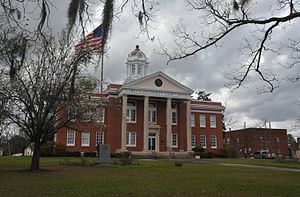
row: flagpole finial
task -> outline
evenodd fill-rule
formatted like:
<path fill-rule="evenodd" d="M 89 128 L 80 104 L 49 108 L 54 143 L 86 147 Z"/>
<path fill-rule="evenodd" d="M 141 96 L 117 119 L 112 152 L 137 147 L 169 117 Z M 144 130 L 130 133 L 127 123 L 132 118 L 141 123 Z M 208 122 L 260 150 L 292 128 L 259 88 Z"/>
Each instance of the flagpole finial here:
<path fill-rule="evenodd" d="M 139 45 L 136 45 L 136 49 L 140 50 L 139 49 Z"/>

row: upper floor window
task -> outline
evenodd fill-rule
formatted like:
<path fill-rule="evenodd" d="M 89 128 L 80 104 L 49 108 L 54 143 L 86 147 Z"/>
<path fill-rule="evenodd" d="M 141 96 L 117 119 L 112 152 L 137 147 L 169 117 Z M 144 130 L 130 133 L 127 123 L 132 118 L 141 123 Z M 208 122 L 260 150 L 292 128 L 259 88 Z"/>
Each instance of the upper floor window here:
<path fill-rule="evenodd" d="M 177 123 L 177 104 L 176 103 L 172 103 L 171 106 L 171 119 L 172 117 L 171 123 L 174 125 L 178 124 Z"/>
<path fill-rule="evenodd" d="M 191 115 L 191 127 L 195 127 L 195 114 L 193 112 Z"/>
<path fill-rule="evenodd" d="M 92 111 L 89 110 L 85 111 L 82 115 L 82 121 L 85 122 L 89 122 L 91 119 L 91 112 Z"/>
<path fill-rule="evenodd" d="M 104 120 L 105 110 L 104 108 L 97 108 L 96 113 L 96 119 L 98 122 L 102 122 L 103 124 Z"/>
<path fill-rule="evenodd" d="M 136 145 L 136 133 L 134 132 L 127 132 L 126 137 L 126 144 L 127 146 L 131 146 L 135 147 Z"/>
<path fill-rule="evenodd" d="M 240 139 L 238 138 L 236 138 L 236 143 L 239 144 L 240 143 Z"/>
<path fill-rule="evenodd" d="M 136 70 L 136 66 L 134 65 L 132 65 L 132 75 L 135 75 Z"/>
<path fill-rule="evenodd" d="M 132 101 L 128 101 L 127 104 L 127 122 L 136 122 L 136 102 Z"/>
<path fill-rule="evenodd" d="M 67 144 L 66 142 L 67 146 L 75 146 L 75 131 L 71 130 L 68 130 L 67 133 Z"/>
<path fill-rule="evenodd" d="M 228 136 L 227 140 L 227 144 L 230 144 L 230 138 Z"/>
<path fill-rule="evenodd" d="M 205 128 L 206 126 L 206 115 L 204 114 L 200 114 L 199 118 L 200 116 L 199 120 L 200 118 L 200 127 Z"/>
<path fill-rule="evenodd" d="M 96 146 L 102 144 L 104 144 L 104 132 L 96 132 Z"/>
<path fill-rule="evenodd" d="M 217 148 L 217 139 L 216 135 L 211 135 L 211 148 Z"/>
<path fill-rule="evenodd" d="M 210 115 L 210 128 L 216 128 L 216 115 Z"/>
<path fill-rule="evenodd" d="M 191 138 L 191 144 L 192 148 L 195 148 L 196 147 L 195 136 L 196 135 L 192 135 Z"/>
<path fill-rule="evenodd" d="M 76 110 L 75 106 L 69 106 L 68 111 L 68 117 L 70 121 L 75 121 L 76 119 Z"/>
<path fill-rule="evenodd" d="M 154 103 L 149 103 L 149 122 L 153 122 L 156 123 L 157 117 L 157 111 L 156 104 Z"/>
<path fill-rule="evenodd" d="M 81 133 L 81 146 L 88 147 L 90 144 L 90 132 L 85 132 L 87 131 Z"/>
<path fill-rule="evenodd" d="M 177 134 L 176 133 L 172 133 L 172 146 L 173 148 L 177 148 L 178 146 L 178 141 Z"/>
<path fill-rule="evenodd" d="M 278 137 L 276 137 L 276 142 L 279 143 L 280 142 L 280 138 Z"/>

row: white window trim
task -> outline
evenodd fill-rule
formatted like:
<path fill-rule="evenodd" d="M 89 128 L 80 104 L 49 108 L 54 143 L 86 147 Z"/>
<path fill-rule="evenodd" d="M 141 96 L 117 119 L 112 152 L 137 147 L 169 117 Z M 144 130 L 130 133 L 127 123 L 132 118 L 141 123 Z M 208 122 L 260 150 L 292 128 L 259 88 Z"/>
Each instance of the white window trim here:
<path fill-rule="evenodd" d="M 178 109 L 177 103 L 171 103 L 171 125 L 177 125 L 178 121 L 178 116 L 177 107 Z M 174 120 L 177 122 L 173 122 L 173 115 L 174 111 L 176 115 L 176 119 Z M 172 108 L 172 105 L 175 105 L 175 108 Z"/>
<path fill-rule="evenodd" d="M 206 114 L 200 114 L 199 117 L 199 124 L 200 128 L 206 128 Z M 204 117 L 204 120 L 201 120 L 201 117 Z M 204 124 L 201 124 L 202 123 Z"/>
<path fill-rule="evenodd" d="M 211 147 L 212 149 L 216 149 L 217 147 L 217 136 L 215 135 L 211 135 L 210 142 L 211 140 Z M 215 140 L 215 146 L 212 145 L 212 140 L 213 136 Z"/>
<path fill-rule="evenodd" d="M 148 119 L 149 123 L 157 123 L 157 103 L 155 102 L 149 102 L 149 113 L 148 111 L 149 115 L 149 121 Z M 155 121 L 154 122 L 150 121 L 151 119 L 151 115 L 150 117 L 151 113 L 152 112 L 155 111 Z M 154 108 L 150 108 L 150 104 L 154 104 L 156 106 Z M 153 110 L 154 109 L 156 110 Z"/>
<path fill-rule="evenodd" d="M 68 130 L 67 132 L 66 145 L 69 146 L 75 146 L 76 138 L 76 132 L 73 130 Z M 73 143 L 68 143 L 68 139 L 69 133 L 72 133 L 70 132 L 74 133 Z"/>
<path fill-rule="evenodd" d="M 216 115 L 215 114 L 211 114 L 210 117 L 210 128 L 216 128 L 216 124 L 217 126 L 216 121 Z M 213 120 L 214 120 L 214 121 L 213 122 Z"/>
<path fill-rule="evenodd" d="M 83 131 L 81 134 L 81 146 L 84 147 L 89 147 L 90 145 L 90 132 L 86 131 Z M 84 143 L 86 144 L 82 143 L 84 142 L 84 132 L 86 134 L 87 132 L 88 136 L 88 143 Z"/>
<path fill-rule="evenodd" d="M 126 137 L 126 146 L 129 147 L 136 147 L 136 143 L 137 137 L 136 132 L 131 132 L 127 132 L 128 136 L 128 144 L 127 141 L 127 134 Z M 134 133 L 135 138 L 134 143 L 135 144 L 131 144 L 131 138 L 133 133 Z"/>
<path fill-rule="evenodd" d="M 75 122 L 76 121 L 76 117 L 77 113 L 76 108 L 73 106 L 69 106 L 68 109 L 68 118 L 69 118 L 71 122 Z M 71 110 L 74 110 L 75 111 L 74 114 L 75 117 L 72 118 L 70 114 Z"/>
<path fill-rule="evenodd" d="M 200 145 L 201 147 L 206 148 L 207 146 L 207 144 L 206 135 L 201 135 L 200 136 Z M 201 146 L 202 145 L 201 142 L 201 137 L 203 137 L 204 136 L 205 142 L 205 146 Z"/>
<path fill-rule="evenodd" d="M 99 142 L 100 140 L 100 145 L 103 144 L 104 144 L 104 135 L 105 137 L 104 132 L 97 131 L 96 134 L 96 141 L 95 146 L 97 146 L 98 145 L 97 140 L 98 138 L 97 137 L 99 133 L 99 139 L 100 137 Z"/>
<path fill-rule="evenodd" d="M 96 119 L 97 117 L 97 122 L 99 122 L 104 123 L 105 119 L 105 108 L 98 108 L 96 111 L 97 114 Z M 101 118 L 101 113 L 103 113 L 103 119 L 99 119 Z"/>
<path fill-rule="evenodd" d="M 177 133 L 172 133 L 172 137 L 171 141 L 172 145 L 171 143 L 172 147 L 173 148 L 178 148 L 178 137 Z M 173 136 L 176 136 L 176 145 L 173 144 Z"/>
<path fill-rule="evenodd" d="M 135 101 L 130 100 L 128 101 L 127 102 L 127 110 L 128 110 L 130 111 L 130 109 L 133 110 L 134 108 L 135 112 L 135 115 L 134 113 L 135 119 L 136 120 L 132 121 L 130 120 L 131 114 L 131 112 L 129 114 L 129 120 L 127 120 L 127 112 L 126 110 L 126 117 L 127 123 L 136 123 L 137 121 L 137 102 Z M 129 107 L 128 102 L 130 102 L 134 103 L 134 106 L 130 106 Z"/>
<path fill-rule="evenodd" d="M 191 135 L 191 147 L 194 148 L 196 147 L 196 136 L 195 135 Z M 194 140 L 194 144 L 193 146 L 193 142 Z"/>
<path fill-rule="evenodd" d="M 195 114 L 193 113 L 191 113 L 191 127 L 195 127 Z"/>
<path fill-rule="evenodd" d="M 82 113 L 82 118 L 81 117 L 82 122 L 90 122 L 91 120 L 91 113 L 92 115 L 91 110 L 87 110 L 89 111 Z M 85 119 L 83 118 L 87 113 L 89 117 L 88 119 Z"/>

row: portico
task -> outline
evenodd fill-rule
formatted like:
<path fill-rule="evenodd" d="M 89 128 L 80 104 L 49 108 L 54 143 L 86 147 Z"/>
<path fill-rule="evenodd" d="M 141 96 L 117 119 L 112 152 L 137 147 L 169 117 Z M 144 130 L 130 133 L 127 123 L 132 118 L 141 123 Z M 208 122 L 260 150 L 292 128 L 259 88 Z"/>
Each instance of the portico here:
<path fill-rule="evenodd" d="M 126 136 L 128 139 L 128 124 L 135 125 L 133 124 L 142 125 L 142 135 L 140 135 L 138 131 L 136 137 L 143 136 L 142 145 L 142 152 L 167 152 L 175 150 L 180 151 L 191 151 L 191 129 L 190 124 L 186 124 L 187 120 L 189 123 L 191 114 L 190 109 L 190 96 L 193 91 L 167 76 L 163 72 L 159 72 L 131 82 L 124 85 L 120 88 L 118 96 L 122 99 L 122 120 L 121 143 L 122 141 L 121 151 L 127 151 L 129 148 L 126 142 Z M 133 116 L 132 113 L 137 113 L 137 107 L 142 107 L 143 116 L 135 121 L 131 121 L 129 116 Z M 137 106 L 132 110 L 128 108 L 128 103 L 134 102 L 137 100 L 142 101 L 142 106 Z M 183 136 L 186 137 L 184 145 L 178 140 L 178 136 Z M 184 112 L 179 109 L 183 108 L 186 110 Z M 186 122 L 184 126 L 182 122 Z M 159 116 L 159 122 L 157 120 Z"/>

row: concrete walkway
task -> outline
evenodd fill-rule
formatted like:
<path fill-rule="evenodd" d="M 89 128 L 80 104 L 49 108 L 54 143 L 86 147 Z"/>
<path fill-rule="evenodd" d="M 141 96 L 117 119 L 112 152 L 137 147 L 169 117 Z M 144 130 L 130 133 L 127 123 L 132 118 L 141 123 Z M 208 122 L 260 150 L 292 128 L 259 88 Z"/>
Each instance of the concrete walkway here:
<path fill-rule="evenodd" d="M 267 169 L 282 171 L 296 172 L 300 172 L 300 169 L 283 167 L 270 166 L 258 165 L 242 164 L 228 163 L 224 163 L 212 160 L 204 159 L 198 159 L 200 160 L 192 159 L 177 159 L 173 160 L 173 161 L 181 163 L 185 163 L 202 164 L 212 164 L 226 166 L 237 167 L 250 168 Z"/>

